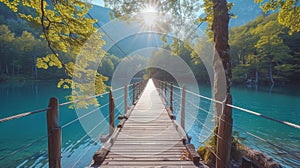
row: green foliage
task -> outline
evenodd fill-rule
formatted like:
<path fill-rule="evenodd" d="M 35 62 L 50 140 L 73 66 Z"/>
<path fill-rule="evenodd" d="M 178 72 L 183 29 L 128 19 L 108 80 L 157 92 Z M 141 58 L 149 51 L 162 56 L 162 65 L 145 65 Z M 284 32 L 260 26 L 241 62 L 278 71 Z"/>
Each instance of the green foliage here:
<path fill-rule="evenodd" d="M 0 65 L 0 74 L 4 74 L 9 78 L 2 78 L 7 80 L 10 78 L 15 78 L 20 75 L 29 78 L 33 78 L 36 57 L 37 58 L 40 56 L 45 55 L 49 52 L 45 44 L 42 40 L 35 38 L 33 34 L 25 30 L 18 36 L 11 32 L 10 28 L 6 25 L 0 25 L 0 55 L 1 60 Z M 51 70 L 48 76 L 52 77 L 51 76 Z"/>
<path fill-rule="evenodd" d="M 41 0 L 26 1 L 16 0 L 0 0 L 1 7 L 3 7 L 3 3 L 13 13 L 9 18 L 15 19 L 14 12 L 20 19 L 22 24 L 25 19 L 34 28 L 41 31 L 38 36 L 44 40 L 37 39 L 27 31 L 23 31 L 21 36 L 15 40 L 15 46 L 20 46 L 13 55 L 13 58 L 8 58 L 6 54 L 3 55 L 11 62 L 13 62 L 13 73 L 16 66 L 19 65 L 19 69 L 23 66 L 25 62 L 31 59 L 35 62 L 35 58 L 38 57 L 36 60 L 36 66 L 43 69 L 52 71 L 53 67 L 60 69 L 64 69 L 66 75 L 62 73 L 58 86 L 66 89 L 71 88 L 73 89 L 73 93 L 69 98 L 70 100 L 81 99 L 91 94 L 87 89 L 89 84 L 89 88 L 95 88 L 96 95 L 106 91 L 107 86 L 103 83 L 109 79 L 103 76 L 93 69 L 94 63 L 103 58 L 106 53 L 101 47 L 106 43 L 101 39 L 102 35 L 96 33 L 96 29 L 94 26 L 95 20 L 88 17 L 87 14 L 92 5 L 78 0 L 70 0 L 66 1 L 62 0 L 53 1 Z M 32 46 L 41 42 L 46 45 L 50 49 L 43 52 L 37 52 L 37 47 Z M 88 84 L 77 83 L 75 88 L 75 84 L 69 78 L 75 77 L 85 81 L 89 81 Z M 85 59 L 80 59 L 78 62 L 79 65 L 75 67 L 75 61 L 78 54 L 84 55 Z M 81 49 L 88 40 L 90 45 L 86 45 L 84 50 Z M 43 55 L 32 55 L 34 51 Z M 93 104 L 97 105 L 96 100 L 91 100 Z M 24 58 L 24 60 L 15 58 L 18 56 Z M 11 25 L 16 25 L 15 22 L 11 22 Z M 86 107 L 83 102 L 81 106 Z M 31 68 L 35 67 L 30 64 Z M 20 64 L 17 63 L 19 59 Z M 78 94 L 80 93 L 87 93 L 85 94 Z M 6 32 L 5 28 L 2 29 Z M 76 71 L 76 74 L 72 74 Z"/>
<path fill-rule="evenodd" d="M 300 18 L 299 20 L 300 10 L 299 1 L 297 0 L 282 0 L 278 1 L 272 0 L 253 0 L 257 3 L 260 3 L 262 8 L 264 12 L 270 11 L 270 10 L 274 11 L 278 9 L 279 9 L 278 17 L 278 21 L 280 24 L 285 26 L 289 28 L 290 31 L 288 32 L 291 34 L 294 32 L 300 32 Z"/>
<path fill-rule="evenodd" d="M 232 76 L 232 80 L 234 83 L 243 84 L 247 79 L 247 74 L 249 70 L 250 66 L 249 64 L 243 65 L 244 64 L 240 65 L 239 65 L 235 67 L 232 71 L 233 77 Z"/>
<path fill-rule="evenodd" d="M 300 34 L 295 32 L 292 36 L 288 35 L 288 30 L 276 21 L 278 14 L 273 14 L 267 17 L 260 16 L 255 20 L 241 27 L 235 27 L 230 30 L 230 39 L 231 51 L 233 59 L 233 83 L 244 83 L 248 81 L 254 81 L 256 78 L 256 74 L 259 74 L 259 83 L 284 83 L 296 81 L 296 80 L 300 75 L 297 69 L 299 64 L 299 55 L 297 54 L 299 50 L 299 46 L 295 45 L 300 39 Z"/>
<path fill-rule="evenodd" d="M 205 143 L 204 146 L 200 146 L 197 151 L 198 152 L 200 156 L 207 165 L 211 166 L 215 164 L 216 159 L 213 153 L 217 152 L 216 151 L 217 145 L 217 136 L 216 136 L 218 132 L 218 128 L 217 125 L 214 129 L 214 135 L 213 133 Z"/>
<path fill-rule="evenodd" d="M 109 55 L 104 58 L 103 58 L 101 63 L 99 67 L 99 73 L 105 76 L 112 77 L 113 73 L 115 69 L 118 65 L 121 60 L 117 57 L 113 55 Z"/>

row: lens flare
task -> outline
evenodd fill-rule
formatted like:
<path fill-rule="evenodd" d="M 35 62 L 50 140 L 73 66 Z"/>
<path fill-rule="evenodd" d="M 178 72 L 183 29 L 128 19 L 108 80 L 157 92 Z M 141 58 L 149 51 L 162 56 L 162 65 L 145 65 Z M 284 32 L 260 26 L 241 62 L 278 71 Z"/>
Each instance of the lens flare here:
<path fill-rule="evenodd" d="M 151 5 L 146 5 L 145 7 L 141 9 L 142 24 L 143 28 L 148 29 L 152 29 L 156 27 L 158 22 L 158 18 L 157 17 L 158 11 L 156 7 Z"/>

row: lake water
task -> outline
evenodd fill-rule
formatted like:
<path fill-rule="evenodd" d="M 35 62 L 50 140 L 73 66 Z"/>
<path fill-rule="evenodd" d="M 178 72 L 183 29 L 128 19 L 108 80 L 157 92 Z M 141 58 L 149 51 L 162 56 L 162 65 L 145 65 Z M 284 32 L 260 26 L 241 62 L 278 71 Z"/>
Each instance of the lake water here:
<path fill-rule="evenodd" d="M 5 122 L 0 124 L 0 167 L 47 167 L 47 142 L 46 113 L 40 113 L 34 115 Z M 300 130 L 251 115 L 235 109 L 233 112 L 234 125 L 234 129 L 240 133 L 240 136 L 247 138 L 242 142 L 251 147 L 265 152 L 286 167 L 300 167 L 300 159 L 294 156 L 300 156 Z M 254 90 L 256 89 L 240 88 L 232 88 L 233 100 L 235 105 L 256 111 L 272 117 L 298 124 L 300 124 L 300 87 L 278 88 L 274 88 L 272 92 L 265 89 Z M 103 122 L 95 128 L 97 122 L 108 121 L 107 115 L 108 107 L 106 106 L 101 109 L 102 116 L 97 116 L 98 111 L 81 121 L 90 125 L 83 127 L 78 121 L 66 126 L 62 130 L 62 167 L 83 167 L 89 165 L 93 154 L 102 144 L 93 141 L 99 139 L 99 134 L 104 135 L 108 133 L 108 122 Z M 60 99 L 60 103 L 66 102 L 65 96 L 71 91 L 56 88 L 56 82 L 39 82 L 31 83 L 27 82 L 15 84 L 10 83 L 4 84 L 0 84 L 0 97 L 1 103 L 0 118 L 2 118 L 28 111 L 45 108 L 48 104 L 49 98 L 54 96 Z M 201 137 L 199 141 L 199 129 L 203 134 L 211 132 L 200 124 L 210 115 L 198 109 L 197 122 L 194 121 L 188 134 L 192 136 L 192 142 L 196 147 L 201 145 Z M 77 117 L 76 111 L 65 106 L 60 107 L 60 125 L 64 125 Z M 205 86 L 200 86 L 201 94 L 208 96 L 212 95 L 209 87 Z M 210 102 L 203 100 L 199 104 L 209 112 L 211 106 Z M 107 102 L 107 95 L 98 99 L 100 104 L 105 105 Z M 122 106 L 117 100 L 116 104 L 119 108 L 116 111 L 116 116 L 123 111 Z M 191 96 L 187 95 L 188 101 L 193 103 L 195 99 Z M 174 105 L 179 104 L 180 100 L 175 96 Z M 86 136 L 85 129 L 89 130 L 91 136 Z M 176 107 L 174 113 L 178 113 L 180 107 Z M 186 111 L 191 110 L 192 106 L 188 106 Z M 280 150 L 280 147 L 285 148 L 287 152 Z M 261 139 L 256 138 L 250 134 L 260 137 Z M 278 148 L 270 144 L 280 146 Z M 115 98 L 119 97 L 117 92 Z M 93 110 L 92 106 L 89 110 Z"/>

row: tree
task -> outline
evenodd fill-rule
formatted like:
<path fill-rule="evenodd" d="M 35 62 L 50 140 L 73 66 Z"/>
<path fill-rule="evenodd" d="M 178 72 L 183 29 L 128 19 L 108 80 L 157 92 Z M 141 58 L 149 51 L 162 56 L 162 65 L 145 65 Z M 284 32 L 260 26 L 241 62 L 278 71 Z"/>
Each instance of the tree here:
<path fill-rule="evenodd" d="M 33 61 L 33 57 L 35 53 L 36 50 L 35 49 L 37 46 L 41 44 L 40 40 L 36 40 L 34 36 L 30 33 L 26 31 L 23 31 L 21 36 L 15 38 L 13 46 L 14 46 L 14 49 L 11 55 L 11 56 L 13 60 L 11 64 L 12 64 L 13 77 L 15 74 L 16 69 L 18 74 L 22 70 L 24 75 L 25 74 L 29 77 L 32 73 L 33 68 L 32 67 Z"/>
<path fill-rule="evenodd" d="M 215 46 L 214 48 L 215 50 L 213 58 L 214 80 L 214 98 L 217 100 L 222 101 L 226 104 L 232 104 L 232 97 L 230 92 L 231 78 L 231 62 L 230 49 L 228 41 L 229 36 L 228 33 L 228 27 L 230 16 L 228 10 L 228 5 L 226 0 L 213 0 L 213 19 L 212 28 Z M 216 167 L 220 168 L 223 167 L 229 167 L 230 163 L 231 144 L 232 134 L 232 109 L 226 105 L 222 107 L 222 105 L 215 103 L 215 112 L 217 113 L 215 119 L 218 126 L 218 133 L 217 150 L 217 154 L 220 159 L 216 159 Z M 224 95 L 222 87 L 224 84 L 224 80 L 225 80 L 225 93 Z M 223 74 L 222 74 L 225 70 L 225 79 L 222 78 Z M 220 56 L 221 63 L 218 61 Z"/>
<path fill-rule="evenodd" d="M 288 35 L 288 29 L 277 22 L 277 13 L 265 17 L 261 16 L 245 25 L 238 28 L 232 28 L 230 34 L 230 43 L 232 48 L 231 52 L 233 56 L 233 75 L 234 79 L 233 82 L 237 83 L 258 84 L 258 80 L 260 84 L 271 83 L 283 84 L 283 83 L 295 81 L 299 76 L 296 68 L 299 63 L 297 54 L 300 49 L 298 45 L 295 45 L 300 39 L 299 33 L 293 33 L 293 35 Z M 242 57 L 244 58 L 245 64 L 244 63 Z M 241 68 L 246 68 L 242 70 Z"/>
<path fill-rule="evenodd" d="M 113 61 L 112 63 L 111 59 L 107 58 L 104 58 L 101 63 L 101 74 L 105 75 L 103 76 L 107 76 L 111 77 L 113 73 L 115 67 L 114 66 Z"/>
<path fill-rule="evenodd" d="M 73 71 L 76 69 L 80 69 L 84 73 L 88 73 L 91 71 L 89 68 L 91 64 L 99 59 L 99 57 L 104 57 L 105 53 L 103 50 L 99 53 L 97 58 L 94 54 L 86 54 L 86 64 L 81 64 L 81 67 L 75 67 L 74 63 L 75 59 L 64 59 L 63 55 L 76 56 L 81 52 L 81 49 L 86 41 L 97 31 L 93 24 L 97 21 L 96 20 L 89 18 L 87 14 L 92 5 L 78 0 L 70 0 L 66 1 L 62 0 L 50 1 L 43 0 L 31 1 L 26 1 L 16 0 L 12 1 L 8 0 L 0 0 L 1 3 L 3 3 L 14 12 L 18 14 L 18 16 L 27 21 L 38 29 L 42 30 L 42 34 L 41 37 L 45 39 L 49 48 L 51 53 L 42 58 L 37 58 L 37 67 L 46 69 L 49 67 L 65 68 L 64 69 L 69 78 L 59 80 L 58 86 L 64 86 L 64 88 L 73 88 L 73 91 L 85 92 L 86 88 L 87 87 L 79 84 L 77 89 L 74 88 L 73 80 L 69 79 L 74 76 Z M 106 86 L 103 81 L 109 80 L 96 72 L 96 73 L 89 74 L 96 78 L 93 82 L 95 88 L 96 94 L 106 91 Z M 104 45 L 104 41 L 100 38 L 94 38 L 98 44 L 94 46 L 100 48 Z M 71 100 L 77 98 L 75 93 L 70 98 Z M 99 33 L 98 37 L 102 37 Z M 84 98 L 84 95 L 80 96 Z"/>
<path fill-rule="evenodd" d="M 9 72 L 9 63 L 11 59 L 10 57 L 9 59 L 8 51 L 9 51 L 12 44 L 12 42 L 15 38 L 13 33 L 9 30 L 8 26 L 4 25 L 0 25 L 0 54 L 1 58 L 0 71 L 1 73 L 1 68 L 4 67 L 4 71 L 7 75 Z"/>
<path fill-rule="evenodd" d="M 300 32 L 300 22 L 299 18 L 300 10 L 299 1 L 297 0 L 282 0 L 278 1 L 270 0 L 253 0 L 257 3 L 260 3 L 262 8 L 264 11 L 265 12 L 279 10 L 278 17 L 278 21 L 280 24 L 285 26 L 289 28 L 290 30 L 289 34 L 290 33 L 291 34 L 294 32 Z"/>

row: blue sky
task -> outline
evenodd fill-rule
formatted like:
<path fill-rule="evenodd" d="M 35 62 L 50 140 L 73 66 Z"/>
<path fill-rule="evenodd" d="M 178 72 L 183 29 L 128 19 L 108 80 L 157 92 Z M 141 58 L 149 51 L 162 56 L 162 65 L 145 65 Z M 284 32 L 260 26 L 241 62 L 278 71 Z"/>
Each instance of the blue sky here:
<path fill-rule="evenodd" d="M 92 0 L 92 3 L 96 5 L 103 6 L 104 8 L 104 4 L 103 0 Z"/>

